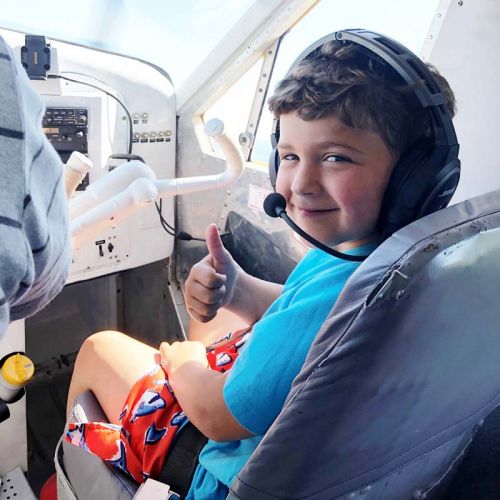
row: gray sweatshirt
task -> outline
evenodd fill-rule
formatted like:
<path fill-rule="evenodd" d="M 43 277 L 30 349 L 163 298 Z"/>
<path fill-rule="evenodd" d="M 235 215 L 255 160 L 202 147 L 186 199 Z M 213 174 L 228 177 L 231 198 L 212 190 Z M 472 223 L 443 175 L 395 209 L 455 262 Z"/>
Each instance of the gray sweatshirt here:
<path fill-rule="evenodd" d="M 48 303 L 62 289 L 68 274 L 71 258 L 66 197 L 64 193 L 63 164 L 43 133 L 41 126 L 41 120 L 44 113 L 44 106 L 40 98 L 32 88 L 26 73 L 7 44 L 0 36 L 0 338 L 2 337 L 10 321 L 34 314 Z"/>

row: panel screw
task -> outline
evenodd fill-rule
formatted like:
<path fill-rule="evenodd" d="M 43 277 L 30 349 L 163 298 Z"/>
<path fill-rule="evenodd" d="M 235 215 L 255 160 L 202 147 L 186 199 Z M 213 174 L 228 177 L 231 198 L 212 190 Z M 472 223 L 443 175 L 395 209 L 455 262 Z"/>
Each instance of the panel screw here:
<path fill-rule="evenodd" d="M 252 134 L 249 132 L 244 132 L 239 135 L 239 142 L 241 146 L 244 146 L 251 145 L 253 138 Z"/>

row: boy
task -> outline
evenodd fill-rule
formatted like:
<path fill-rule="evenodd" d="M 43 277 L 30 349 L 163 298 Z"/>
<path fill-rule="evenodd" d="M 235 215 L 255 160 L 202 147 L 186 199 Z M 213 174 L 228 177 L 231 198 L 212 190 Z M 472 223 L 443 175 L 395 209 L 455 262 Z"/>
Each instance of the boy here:
<path fill-rule="evenodd" d="M 215 224 L 207 228 L 208 255 L 192 268 L 185 287 L 186 305 L 193 318 L 205 322 L 213 318 L 222 306 L 251 325 L 251 337 L 240 351 L 244 337 L 224 348 L 209 362 L 213 369 L 208 369 L 205 347 L 200 342 L 162 343 L 160 352 L 115 332 L 102 332 L 91 337 L 85 342 L 77 360 L 68 403 L 70 409 L 76 394 L 90 388 L 94 392 L 111 422 L 116 423 L 133 420 L 145 390 L 159 384 L 164 392 L 174 395 L 185 415 L 210 440 L 202 451 L 187 498 L 225 498 L 230 485 L 281 410 L 293 380 L 299 371 L 314 337 L 333 306 L 344 284 L 359 264 L 338 259 L 316 249 L 310 250 L 291 274 L 284 286 L 265 282 L 245 274 L 222 246 Z M 314 238 L 343 252 L 361 255 L 369 254 L 380 242 L 377 223 L 385 191 L 397 160 L 411 145 L 430 138 L 432 133 L 426 113 L 410 105 L 409 93 L 393 70 L 376 65 L 364 49 L 356 45 L 328 42 L 305 58 L 280 84 L 270 102 L 270 108 L 280 121 L 279 157 L 281 161 L 275 189 L 286 198 L 288 215 Z M 145 388 L 135 382 L 154 360 L 162 362 Z M 454 114 L 454 97 L 446 81 L 433 70 L 447 98 L 448 113 Z M 232 368 L 228 372 L 220 362 L 226 355 Z M 126 441 L 131 427 L 120 430 Z M 151 458 L 140 457 L 145 464 Z"/>

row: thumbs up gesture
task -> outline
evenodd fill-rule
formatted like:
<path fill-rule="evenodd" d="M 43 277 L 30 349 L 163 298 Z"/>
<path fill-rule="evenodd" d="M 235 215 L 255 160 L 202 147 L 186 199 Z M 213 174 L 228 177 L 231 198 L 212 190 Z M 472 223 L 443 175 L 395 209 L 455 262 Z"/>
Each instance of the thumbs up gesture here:
<path fill-rule="evenodd" d="M 201 322 L 208 322 L 216 316 L 217 310 L 230 302 L 233 296 L 238 271 L 238 267 L 233 258 L 223 245 L 216 224 L 210 224 L 206 232 L 206 241 L 209 254 L 193 266 L 185 283 L 185 289 L 184 296 L 188 312 L 195 319 Z"/>

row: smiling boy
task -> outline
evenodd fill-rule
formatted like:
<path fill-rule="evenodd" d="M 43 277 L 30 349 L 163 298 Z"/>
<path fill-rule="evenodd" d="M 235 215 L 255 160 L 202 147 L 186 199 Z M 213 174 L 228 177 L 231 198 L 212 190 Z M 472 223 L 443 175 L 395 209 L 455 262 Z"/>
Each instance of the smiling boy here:
<path fill-rule="evenodd" d="M 354 248 L 371 239 L 376 239 L 376 224 L 384 192 L 396 160 L 395 154 L 391 152 L 377 133 L 365 130 L 358 130 L 347 126 L 334 116 L 308 121 L 302 119 L 297 112 L 292 111 L 280 116 L 280 139 L 278 145 L 280 167 L 275 190 L 285 196 L 289 217 L 320 241 L 332 246 L 340 245 L 341 250 Z"/>
<path fill-rule="evenodd" d="M 161 360 L 160 379 L 168 376 L 169 385 L 186 416 L 209 440 L 201 453 L 187 498 L 225 498 L 230 485 L 281 410 L 294 378 L 300 370 L 312 342 L 346 282 L 360 264 L 339 259 L 316 249 L 310 250 L 289 277 L 284 286 L 260 280 L 243 272 L 222 245 L 216 225 L 207 228 L 208 255 L 193 267 L 185 284 L 185 302 L 192 317 L 203 322 L 210 321 L 222 306 L 253 326 L 250 338 L 242 348 L 235 349 L 230 371 L 209 369 L 205 347 L 197 341 L 160 345 Z M 280 121 L 279 155 L 280 163 L 275 189 L 286 198 L 288 215 L 314 238 L 341 251 L 359 255 L 369 254 L 380 242 L 378 221 L 386 189 L 397 161 L 410 146 L 433 140 L 427 114 L 410 100 L 410 94 L 394 70 L 379 63 L 357 45 L 328 42 L 306 57 L 279 85 L 270 102 L 270 109 Z M 158 359 L 158 351 L 116 332 L 101 332 L 86 340 L 78 357 L 68 400 L 69 409 L 76 395 L 89 388 L 94 392 L 112 423 L 123 423 L 119 416 L 139 376 Z M 454 114 L 454 98 L 448 84 L 436 71 L 432 70 L 447 99 L 448 113 Z M 128 427 L 122 434 L 131 434 Z"/>

